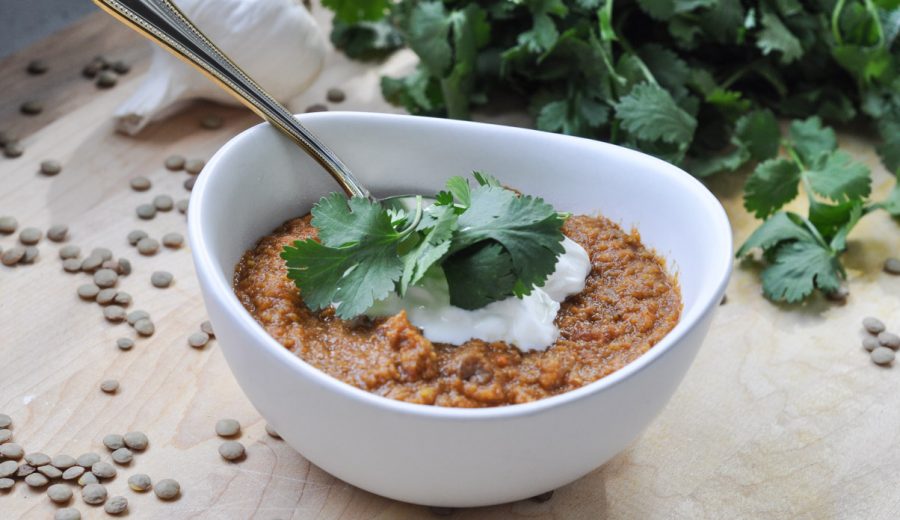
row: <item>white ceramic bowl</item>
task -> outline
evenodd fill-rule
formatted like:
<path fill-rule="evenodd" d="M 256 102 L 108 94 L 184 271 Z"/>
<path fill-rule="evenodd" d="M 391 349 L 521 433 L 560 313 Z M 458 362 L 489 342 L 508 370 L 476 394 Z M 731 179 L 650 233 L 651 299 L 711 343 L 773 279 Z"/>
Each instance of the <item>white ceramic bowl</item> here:
<path fill-rule="evenodd" d="M 403 501 L 435 506 L 480 506 L 527 498 L 562 486 L 597 468 L 631 443 L 667 403 L 693 360 L 723 294 L 732 267 L 732 242 L 729 223 L 720 203 L 699 182 L 681 170 L 653 157 L 604 143 L 524 129 L 420 117 L 332 112 L 299 116 L 305 124 L 331 146 L 377 196 L 401 193 L 436 193 L 448 177 L 482 169 L 526 193 L 542 196 L 559 210 L 590 214 L 601 213 L 627 227 L 638 226 L 644 242 L 666 257 L 679 277 L 684 303 L 683 316 L 675 328 L 649 352 L 614 374 L 574 391 L 527 404 L 481 409 L 454 409 L 404 403 L 373 395 L 333 378 L 305 363 L 272 339 L 241 305 L 232 291 L 233 269 L 242 253 L 284 221 L 305 214 L 319 197 L 338 188 L 322 169 L 293 144 L 268 125 L 255 126 L 229 141 L 209 162 L 193 190 L 189 213 L 190 242 L 208 313 L 230 368 L 251 402 L 289 444 L 322 469 L 347 482 L 374 493 Z"/>

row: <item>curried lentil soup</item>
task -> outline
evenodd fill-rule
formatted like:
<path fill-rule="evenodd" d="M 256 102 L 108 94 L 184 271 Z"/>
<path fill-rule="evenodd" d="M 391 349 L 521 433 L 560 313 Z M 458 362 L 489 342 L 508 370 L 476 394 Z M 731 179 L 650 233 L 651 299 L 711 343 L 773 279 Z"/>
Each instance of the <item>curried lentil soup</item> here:
<path fill-rule="evenodd" d="M 682 307 L 679 288 L 673 276 L 666 272 L 662 259 L 642 245 L 638 231 L 626 233 L 618 225 L 602 217 L 573 216 L 564 224 L 563 232 L 587 251 L 593 264 L 584 290 L 562 302 L 556 321 L 561 337 L 545 351 L 523 353 L 507 343 L 472 340 L 458 346 L 430 342 L 409 322 L 404 312 L 388 318 L 341 320 L 329 309 L 313 313 L 305 306 L 280 257 L 283 246 L 316 235 L 309 215 L 288 221 L 244 254 L 236 267 L 233 287 L 242 304 L 276 340 L 311 365 L 338 379 L 378 395 L 409 402 L 452 407 L 482 407 L 524 403 L 575 389 L 604 377 L 632 361 L 658 343 L 677 323 Z"/>

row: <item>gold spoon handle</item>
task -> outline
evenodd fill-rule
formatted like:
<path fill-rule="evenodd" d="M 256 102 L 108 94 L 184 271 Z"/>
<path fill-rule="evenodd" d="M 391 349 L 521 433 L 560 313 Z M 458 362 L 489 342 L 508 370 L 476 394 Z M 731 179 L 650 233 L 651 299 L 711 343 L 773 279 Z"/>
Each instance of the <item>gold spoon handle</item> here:
<path fill-rule="evenodd" d="M 168 0 L 93 0 L 97 5 L 142 35 L 158 44 L 203 73 L 261 117 L 291 138 L 321 165 L 339 184 L 348 195 L 371 198 L 369 191 L 356 179 L 349 169 L 335 154 L 307 129 L 285 108 L 236 65 L 197 28 L 179 9 Z"/>

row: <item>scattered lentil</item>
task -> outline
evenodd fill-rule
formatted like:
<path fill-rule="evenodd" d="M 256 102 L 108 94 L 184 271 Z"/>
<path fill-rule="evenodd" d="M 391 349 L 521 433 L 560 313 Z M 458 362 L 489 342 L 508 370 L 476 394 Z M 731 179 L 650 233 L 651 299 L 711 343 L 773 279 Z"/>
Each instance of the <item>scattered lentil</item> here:
<path fill-rule="evenodd" d="M 48 70 L 48 66 L 46 62 L 42 60 L 38 59 L 29 62 L 26 68 L 27 72 L 32 75 L 39 75 L 44 73 Z"/>
<path fill-rule="evenodd" d="M 61 477 L 63 472 L 59 469 L 51 465 L 45 465 L 38 468 L 37 467 L 37 471 L 49 479 L 56 479 Z"/>
<path fill-rule="evenodd" d="M 104 506 L 104 510 L 107 514 L 114 515 L 118 515 L 124 513 L 128 508 L 128 503 L 126 498 L 122 496 L 113 496 L 108 500 Z"/>
<path fill-rule="evenodd" d="M 47 477 L 40 473 L 36 472 L 26 476 L 24 480 L 26 484 L 30 487 L 37 488 L 45 486 L 50 482 Z"/>
<path fill-rule="evenodd" d="M 125 62 L 121 60 L 117 60 L 110 64 L 110 68 L 116 73 L 121 75 L 130 72 L 130 65 Z"/>
<path fill-rule="evenodd" d="M 0 491 L 4 491 L 13 488 L 15 482 L 13 479 L 4 477 L 5 478 L 0 478 Z"/>
<path fill-rule="evenodd" d="M 46 160 L 41 162 L 40 167 L 40 172 L 47 176 L 54 176 L 60 173 L 62 168 L 61 163 L 55 160 Z"/>
<path fill-rule="evenodd" d="M 0 262 L 7 266 L 13 266 L 17 264 L 25 255 L 25 248 L 21 246 L 15 246 L 3 252 Z"/>
<path fill-rule="evenodd" d="M 144 474 L 134 474 L 129 477 L 127 482 L 130 488 L 135 491 L 139 492 L 143 492 L 148 491 L 151 487 L 152 483 L 151 479 L 148 475 Z"/>
<path fill-rule="evenodd" d="M 84 259 L 81 264 L 81 269 L 86 272 L 92 273 L 99 269 L 104 261 L 102 257 L 91 254 Z"/>
<path fill-rule="evenodd" d="M 107 248 L 103 247 L 97 247 L 92 250 L 91 256 L 95 256 L 99 257 L 104 261 L 108 261 L 113 259 L 113 254 L 111 250 Z"/>
<path fill-rule="evenodd" d="M 171 196 L 163 194 L 154 197 L 153 202 L 154 207 L 159 211 L 167 212 L 172 210 L 174 206 L 174 201 Z"/>
<path fill-rule="evenodd" d="M 92 465 L 91 469 L 91 473 L 99 479 L 110 479 L 116 477 L 117 471 L 114 466 L 104 461 L 100 461 Z"/>
<path fill-rule="evenodd" d="M 129 275 L 132 271 L 132 266 L 130 260 L 123 258 L 118 258 L 118 265 L 117 272 L 121 275 L 125 276 Z"/>
<path fill-rule="evenodd" d="M 146 220 L 153 219 L 156 215 L 157 209 L 154 205 L 150 204 L 141 204 L 136 207 L 136 213 L 139 218 Z"/>
<path fill-rule="evenodd" d="M 145 231 L 141 230 L 133 230 L 127 234 L 127 239 L 130 245 L 135 246 L 139 243 L 139 241 L 143 239 L 148 237 L 148 235 Z"/>
<path fill-rule="evenodd" d="M 14 140 L 7 142 L 3 149 L 4 155 L 8 158 L 17 158 L 24 154 L 24 148 L 19 141 Z"/>
<path fill-rule="evenodd" d="M 81 251 L 79 246 L 69 244 L 64 246 L 60 248 L 59 253 L 60 258 L 64 260 L 77 258 L 80 254 Z M 49 230 L 48 232 L 48 239 L 49 237 Z"/>
<path fill-rule="evenodd" d="M 113 302 L 118 305 L 125 307 L 129 306 L 132 302 L 132 298 L 130 294 L 126 292 L 122 291 L 117 291 Z"/>
<path fill-rule="evenodd" d="M 879 346 L 878 340 L 874 337 L 869 336 L 863 339 L 862 344 L 864 349 L 870 352 Z"/>
<path fill-rule="evenodd" d="M 52 502 L 62 504 L 70 501 L 73 495 L 73 493 L 69 486 L 65 484 L 53 484 L 47 490 L 47 495 Z"/>
<path fill-rule="evenodd" d="M 183 245 L 184 239 L 183 235 L 179 233 L 175 232 L 165 234 L 162 238 L 162 244 L 167 247 L 172 248 L 179 248 Z"/>
<path fill-rule="evenodd" d="M 78 479 L 77 484 L 82 487 L 86 486 L 86 485 L 99 483 L 99 479 L 92 473 L 87 471 Z"/>
<path fill-rule="evenodd" d="M 112 379 L 108 380 L 104 380 L 100 385 L 100 389 L 106 393 L 112 394 L 117 392 L 119 388 L 119 381 Z"/>
<path fill-rule="evenodd" d="M 100 292 L 100 288 L 92 283 L 87 283 L 89 284 L 84 284 L 78 287 L 76 291 L 79 297 L 84 300 L 94 300 Z"/>
<path fill-rule="evenodd" d="M 316 103 L 307 107 L 305 110 L 306 113 L 310 113 L 328 111 L 328 107 L 325 105 L 320 103 Z"/>
<path fill-rule="evenodd" d="M 64 508 L 56 511 L 54 515 L 54 520 L 81 520 L 82 518 L 80 511 L 74 508 Z"/>
<path fill-rule="evenodd" d="M 205 161 L 202 159 L 193 159 L 186 161 L 184 168 L 186 172 L 193 175 L 197 175 L 201 172 L 205 165 Z"/>
<path fill-rule="evenodd" d="M 180 155 L 171 155 L 165 159 L 164 164 L 165 168 L 171 171 L 179 171 L 183 169 L 186 161 L 184 157 Z"/>
<path fill-rule="evenodd" d="M 155 330 L 155 326 L 151 320 L 145 318 L 137 321 L 134 325 L 134 329 L 142 336 L 150 336 L 154 334 Z"/>
<path fill-rule="evenodd" d="M 201 331 L 207 334 L 210 338 L 215 337 L 215 334 L 210 321 L 206 320 L 206 321 L 202 322 L 200 326 Z"/>
<path fill-rule="evenodd" d="M 880 345 L 896 350 L 900 347 L 900 336 L 894 333 L 885 331 L 878 334 L 877 339 Z"/>
<path fill-rule="evenodd" d="M 82 70 L 82 75 L 86 78 L 92 79 L 96 77 L 98 73 L 102 70 L 102 65 L 97 62 L 92 62 L 84 66 Z"/>
<path fill-rule="evenodd" d="M 154 487 L 154 491 L 157 497 L 163 500 L 172 500 L 177 498 L 180 494 L 180 484 L 173 479 L 163 479 L 156 483 Z"/>
<path fill-rule="evenodd" d="M 0 457 L 12 460 L 18 460 L 22 459 L 24 455 L 24 451 L 22 447 L 18 444 L 13 442 L 7 442 L 9 443 L 0 444 Z"/>
<path fill-rule="evenodd" d="M 149 443 L 148 437 L 142 432 L 135 431 L 133 432 L 129 432 L 124 435 L 124 442 L 127 447 L 137 451 L 142 451 L 146 449 Z"/>
<path fill-rule="evenodd" d="M 26 463 L 32 466 L 37 467 L 43 466 L 51 463 L 51 458 L 47 455 L 38 451 L 33 453 L 29 453 L 24 456 Z"/>
<path fill-rule="evenodd" d="M 43 104 L 36 100 L 29 100 L 20 105 L 20 112 L 26 115 L 35 115 L 40 114 L 43 110 Z"/>
<path fill-rule="evenodd" d="M 885 326 L 883 322 L 877 318 L 871 317 L 864 318 L 862 323 L 864 328 L 869 332 L 876 335 L 885 330 Z"/>
<path fill-rule="evenodd" d="M 123 436 L 119 434 L 109 434 L 104 436 L 102 440 L 103 445 L 111 451 L 124 447 L 125 445 Z"/>
<path fill-rule="evenodd" d="M 220 455 L 226 460 L 233 461 L 243 458 L 245 454 L 245 449 L 242 443 L 235 441 L 226 441 L 219 446 L 218 450 Z"/>
<path fill-rule="evenodd" d="M 533 501 L 539 503 L 543 503 L 549 501 L 552 497 L 555 491 L 551 490 L 535 496 L 529 499 Z"/>
<path fill-rule="evenodd" d="M 225 419 L 221 419 L 216 423 L 215 428 L 216 434 L 222 437 L 233 437 L 239 434 L 241 429 L 240 424 L 237 420 L 227 418 Z"/>
<path fill-rule="evenodd" d="M 98 74 L 96 84 L 98 88 L 111 88 L 117 84 L 118 76 L 114 72 L 110 71 L 102 71 Z"/>
<path fill-rule="evenodd" d="M 281 440 L 281 437 L 275 429 L 271 425 L 267 423 L 265 426 L 265 430 L 268 435 L 273 438 Z"/>
<path fill-rule="evenodd" d="M 884 271 L 890 274 L 896 275 L 900 274 L 900 258 L 891 257 L 886 259 L 883 266 Z"/>
<path fill-rule="evenodd" d="M 104 308 L 103 311 L 104 318 L 108 321 L 113 322 L 120 322 L 124 320 L 126 316 L 126 312 L 124 308 L 118 305 L 111 305 Z"/>
<path fill-rule="evenodd" d="M 112 303 L 117 293 L 116 289 L 111 288 L 107 288 L 101 290 L 96 297 L 96 302 L 101 305 L 107 305 Z"/>
<path fill-rule="evenodd" d="M 16 461 L 8 460 L 0 463 L 0 478 L 4 477 L 8 477 L 14 475 L 18 469 L 18 465 Z"/>
<path fill-rule="evenodd" d="M 118 275 L 113 269 L 101 269 L 95 272 L 93 278 L 95 284 L 99 287 L 104 289 L 114 287 L 118 281 Z"/>
<path fill-rule="evenodd" d="M 334 103 L 338 103 L 343 102 L 346 98 L 345 92 L 341 89 L 337 88 L 329 88 L 326 93 L 326 99 L 330 102 Z"/>
<path fill-rule="evenodd" d="M 895 358 L 895 353 L 892 349 L 885 347 L 880 346 L 874 349 L 871 353 L 871 357 L 873 362 L 880 365 L 885 365 L 889 364 L 893 362 Z"/>
<path fill-rule="evenodd" d="M 90 468 L 94 464 L 101 460 L 99 454 L 92 452 L 81 454 L 76 460 L 77 465 L 86 468 Z"/>
<path fill-rule="evenodd" d="M 139 253 L 147 256 L 154 255 L 159 249 L 159 243 L 157 240 L 150 238 L 143 238 L 138 242 L 137 247 Z"/>
<path fill-rule="evenodd" d="M 36 260 L 39 255 L 39 249 L 35 246 L 27 246 L 25 249 L 25 253 L 19 263 L 26 264 L 32 264 Z"/>
<path fill-rule="evenodd" d="M 144 191 L 149 190 L 152 184 L 151 181 L 147 178 L 143 176 L 133 177 L 129 182 L 131 188 L 135 191 Z"/>
<path fill-rule="evenodd" d="M 86 471 L 84 467 L 77 465 L 79 466 L 74 466 L 67 469 L 63 472 L 62 477 L 63 480 L 73 480 L 77 479 L 83 475 Z"/>
<path fill-rule="evenodd" d="M 82 490 L 82 498 L 85 503 L 92 505 L 98 505 L 104 503 L 107 498 L 107 490 L 102 484 L 87 484 Z"/>
<path fill-rule="evenodd" d="M 184 188 L 188 191 L 192 191 L 193 188 L 196 182 L 196 177 L 191 177 L 187 179 L 186 179 L 183 184 Z"/>
<path fill-rule="evenodd" d="M 154 271 L 151 276 L 151 283 L 154 287 L 161 288 L 166 288 L 170 286 L 173 280 L 173 276 L 170 272 L 164 271 Z"/>
<path fill-rule="evenodd" d="M 120 350 L 127 351 L 132 349 L 135 345 L 134 341 L 130 338 L 123 337 L 116 340 L 116 345 Z"/>
<path fill-rule="evenodd" d="M 114 462 L 121 465 L 126 465 L 130 463 L 133 459 L 133 452 L 129 449 L 124 447 L 116 450 L 112 452 L 111 457 Z"/>
<path fill-rule="evenodd" d="M 115 260 L 105 260 L 101 265 L 101 269 L 108 269 L 112 270 L 117 273 L 118 271 L 118 262 Z"/>
<path fill-rule="evenodd" d="M 17 220 L 11 216 L 0 216 L 0 233 L 5 234 L 11 234 L 15 232 L 17 228 L 18 224 Z"/>
<path fill-rule="evenodd" d="M 195 332 L 188 337 L 188 343 L 191 347 L 199 349 L 205 346 L 209 342 L 209 337 L 206 333 L 202 332 Z"/>
<path fill-rule="evenodd" d="M 72 467 L 76 465 L 76 459 L 69 455 L 64 454 L 60 454 L 51 458 L 51 464 L 55 467 L 59 469 L 64 470 Z"/>
<path fill-rule="evenodd" d="M 0 429 L 0 444 L 2 444 L 8 442 L 12 439 L 12 434 L 11 430 L 7 429 L 3 428 L 5 429 Z"/>
<path fill-rule="evenodd" d="M 183 214 L 187 212 L 189 205 L 189 200 L 187 199 L 180 199 L 180 200 L 176 202 L 175 206 L 178 211 Z"/>
<path fill-rule="evenodd" d="M 200 121 L 201 128 L 210 129 L 217 129 L 223 127 L 223 120 L 220 116 L 213 114 L 204 116 Z"/>
<path fill-rule="evenodd" d="M 20 232 L 19 237 L 20 242 L 25 245 L 34 245 L 40 242 L 40 241 L 43 236 L 42 230 L 32 227 L 27 227 L 29 228 L 25 228 Z"/>
<path fill-rule="evenodd" d="M 136 310 L 128 313 L 127 318 L 128 324 L 134 326 L 136 322 L 142 319 L 148 319 L 150 316 L 148 312 L 143 310 Z"/>
<path fill-rule="evenodd" d="M 22 478 L 35 472 L 38 469 L 28 464 L 21 464 L 18 468 L 16 473 L 16 477 Z"/>

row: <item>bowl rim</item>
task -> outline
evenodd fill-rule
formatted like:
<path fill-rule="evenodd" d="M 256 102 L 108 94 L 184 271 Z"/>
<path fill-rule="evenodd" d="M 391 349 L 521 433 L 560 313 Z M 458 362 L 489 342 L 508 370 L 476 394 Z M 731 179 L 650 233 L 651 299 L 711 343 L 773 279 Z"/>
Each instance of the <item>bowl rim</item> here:
<path fill-rule="evenodd" d="M 693 194 L 697 202 L 706 206 L 706 211 L 714 216 L 711 233 L 724 245 L 720 256 L 714 263 L 718 277 L 711 295 L 704 302 L 700 293 L 696 306 L 700 308 L 686 321 L 684 314 L 674 328 L 644 354 L 609 375 L 578 388 L 526 403 L 479 408 L 446 407 L 405 402 L 378 395 L 346 383 L 316 368 L 285 348 L 266 332 L 237 299 L 229 280 L 217 274 L 217 263 L 206 244 L 204 218 L 208 186 L 220 175 L 218 166 L 237 144 L 261 134 L 270 123 L 263 122 L 247 129 L 228 140 L 208 162 L 193 188 L 188 213 L 189 240 L 198 278 L 205 278 L 212 297 L 217 299 L 230 318 L 258 340 L 242 348 L 261 348 L 291 369 L 297 376 L 310 378 L 319 385 L 348 399 L 356 400 L 387 412 L 423 416 L 436 419 L 469 420 L 505 419 L 541 413 L 550 409 L 572 404 L 620 384 L 651 365 L 664 356 L 697 326 L 700 321 L 717 307 L 724 293 L 732 271 L 733 241 L 731 228 L 726 212 L 717 198 L 697 179 L 676 166 L 638 151 L 595 140 L 542 132 L 547 140 L 577 140 L 596 148 L 611 150 L 634 159 L 658 163 L 660 173 L 673 176 L 685 191 Z M 407 115 L 345 111 L 331 111 L 296 115 L 304 122 L 333 118 L 349 125 L 362 119 L 387 124 L 427 124 L 459 129 L 470 125 L 489 126 L 513 136 L 533 133 L 537 130 L 494 124 Z M 269 133 L 284 139 L 280 133 Z"/>

